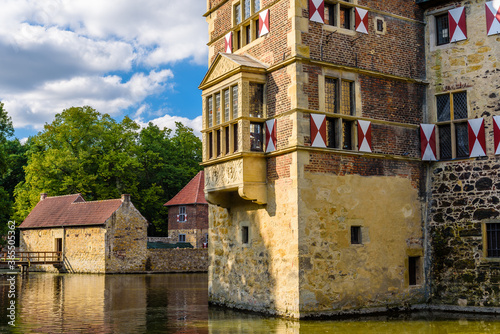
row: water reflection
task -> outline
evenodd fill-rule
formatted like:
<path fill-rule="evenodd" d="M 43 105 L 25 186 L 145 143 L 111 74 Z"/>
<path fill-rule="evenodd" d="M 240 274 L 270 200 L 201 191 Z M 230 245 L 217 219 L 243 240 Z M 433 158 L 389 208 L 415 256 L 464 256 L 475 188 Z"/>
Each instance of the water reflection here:
<path fill-rule="evenodd" d="M 8 326 L 7 309 L 9 301 L 7 276 L 0 277 L 0 332 L 25 333 L 207 333 L 215 334 L 252 333 L 277 333 L 281 334 L 320 333 L 500 333 L 500 322 L 493 317 L 469 317 L 462 315 L 446 315 L 446 320 L 439 314 L 424 313 L 395 317 L 378 317 L 339 321 L 298 321 L 261 317 L 263 316 L 207 306 L 207 274 L 103 275 L 86 275 L 68 274 L 62 275 L 33 273 L 24 278 L 20 276 L 16 276 L 16 328 Z"/>

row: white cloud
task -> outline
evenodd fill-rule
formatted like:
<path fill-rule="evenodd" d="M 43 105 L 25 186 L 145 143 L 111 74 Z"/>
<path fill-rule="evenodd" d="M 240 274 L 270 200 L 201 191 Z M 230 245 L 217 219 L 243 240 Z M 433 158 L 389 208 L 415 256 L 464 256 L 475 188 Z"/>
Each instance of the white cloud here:
<path fill-rule="evenodd" d="M 15 127 L 22 127 L 31 126 L 38 130 L 43 128 L 44 123 L 52 121 L 54 115 L 69 107 L 89 105 L 100 112 L 112 115 L 117 115 L 123 110 L 138 104 L 150 95 L 159 93 L 173 76 L 171 70 L 163 70 L 158 72 L 152 71 L 147 75 L 140 73 L 135 74 L 126 82 L 122 82 L 119 76 L 108 76 L 76 77 L 66 80 L 48 82 L 35 91 L 11 95 L 11 99 L 4 100 L 5 106 L 12 118 Z"/>
<path fill-rule="evenodd" d="M 118 116 L 123 115 L 125 110 L 149 103 L 145 100 L 162 93 L 167 100 L 174 84 L 172 72 L 167 68 L 179 61 L 191 60 L 199 64 L 206 62 L 207 25 L 202 15 L 206 10 L 206 0 L 28 0 L 3 0 L 0 14 L 0 99 L 13 119 L 15 128 L 29 127 L 41 130 L 44 123 L 51 122 L 55 114 L 71 106 L 90 105 L 99 111 Z M 188 126 L 196 121 L 173 115 L 156 118 L 155 122 L 171 124 L 176 117 Z M 134 117 L 144 117 L 144 111 L 139 108 Z M 166 106 L 155 106 L 149 116 Z"/>
<path fill-rule="evenodd" d="M 142 127 L 147 127 L 148 123 L 150 122 L 156 125 L 160 128 L 166 128 L 175 129 L 175 123 L 179 122 L 188 127 L 192 128 L 195 135 L 201 138 L 202 122 L 202 116 L 199 116 L 192 120 L 185 117 L 168 115 L 168 114 L 161 117 L 153 119 L 148 122 L 144 122 L 140 117 L 134 120 Z"/>

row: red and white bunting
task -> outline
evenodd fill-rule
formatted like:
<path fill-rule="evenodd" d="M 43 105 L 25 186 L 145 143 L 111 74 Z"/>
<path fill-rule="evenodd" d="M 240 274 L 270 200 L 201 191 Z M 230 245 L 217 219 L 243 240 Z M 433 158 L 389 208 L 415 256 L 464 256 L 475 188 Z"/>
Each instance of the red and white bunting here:
<path fill-rule="evenodd" d="M 468 125 L 469 147 L 469 157 L 475 157 L 486 156 L 485 131 L 484 122 L 484 118 L 477 118 L 468 120 Z"/>
<path fill-rule="evenodd" d="M 325 24 L 324 23 L 324 0 L 309 0 L 309 18 L 312 22 L 313 21 Z"/>
<path fill-rule="evenodd" d="M 485 6 L 486 14 L 487 34 L 488 36 L 500 33 L 500 1 L 497 0 L 493 1 L 486 2 Z"/>
<path fill-rule="evenodd" d="M 436 126 L 433 124 L 420 124 L 420 130 L 421 152 L 421 159 L 424 161 L 436 161 Z"/>
<path fill-rule="evenodd" d="M 267 9 L 259 14 L 259 36 L 262 36 L 269 33 L 270 29 L 269 21 L 270 23 L 269 16 L 269 9 Z"/>
<path fill-rule="evenodd" d="M 311 118 L 310 122 L 311 144 L 311 146 L 316 147 L 326 147 L 326 116 L 318 114 L 310 114 Z"/>
<path fill-rule="evenodd" d="M 459 7 L 448 11 L 449 24 L 450 34 L 450 42 L 455 42 L 467 39 L 466 22 L 465 7 Z"/>
<path fill-rule="evenodd" d="M 266 121 L 266 152 L 272 152 L 276 150 L 277 135 L 276 134 L 276 120 L 275 119 Z"/>
<path fill-rule="evenodd" d="M 493 121 L 494 135 L 494 139 L 495 155 L 500 154 L 500 116 L 493 116 Z"/>
<path fill-rule="evenodd" d="M 232 53 L 232 32 L 230 32 L 225 35 L 225 53 Z"/>
<path fill-rule="evenodd" d="M 372 147 L 371 149 L 372 144 L 371 135 L 371 123 L 370 121 L 358 120 L 358 150 L 362 152 L 372 152 Z"/>
<path fill-rule="evenodd" d="M 368 11 L 364 9 L 358 8 L 356 6 L 355 11 L 355 31 L 363 33 L 368 34 Z"/>

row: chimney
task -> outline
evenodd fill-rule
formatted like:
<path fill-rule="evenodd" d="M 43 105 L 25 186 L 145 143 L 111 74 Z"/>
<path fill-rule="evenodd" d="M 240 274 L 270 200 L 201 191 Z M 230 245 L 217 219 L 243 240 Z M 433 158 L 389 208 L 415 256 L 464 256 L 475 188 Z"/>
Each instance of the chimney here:
<path fill-rule="evenodd" d="M 130 201 L 130 194 L 122 194 L 121 197 L 122 202 L 127 203 L 131 202 Z"/>
<path fill-rule="evenodd" d="M 47 198 L 48 197 L 47 193 L 41 193 L 40 196 L 40 201 L 41 201 Z"/>

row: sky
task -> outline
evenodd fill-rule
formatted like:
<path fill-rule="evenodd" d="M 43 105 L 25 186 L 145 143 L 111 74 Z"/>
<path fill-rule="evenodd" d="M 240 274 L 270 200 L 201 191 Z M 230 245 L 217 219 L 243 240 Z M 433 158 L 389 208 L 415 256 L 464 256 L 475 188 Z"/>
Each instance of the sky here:
<path fill-rule="evenodd" d="M 119 122 L 126 115 L 145 127 L 149 121 L 161 127 L 173 128 L 177 120 L 192 128 L 198 136 L 201 129 L 201 91 L 197 88 L 208 68 L 208 27 L 203 15 L 206 11 L 206 0 L 2 0 L 0 15 L 0 99 L 13 122 L 16 137 L 22 140 L 43 130 L 44 124 L 53 122 L 55 115 L 68 108 L 88 105 L 100 112 L 109 114 Z"/>

